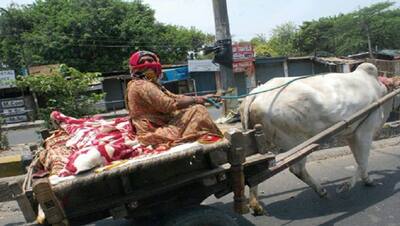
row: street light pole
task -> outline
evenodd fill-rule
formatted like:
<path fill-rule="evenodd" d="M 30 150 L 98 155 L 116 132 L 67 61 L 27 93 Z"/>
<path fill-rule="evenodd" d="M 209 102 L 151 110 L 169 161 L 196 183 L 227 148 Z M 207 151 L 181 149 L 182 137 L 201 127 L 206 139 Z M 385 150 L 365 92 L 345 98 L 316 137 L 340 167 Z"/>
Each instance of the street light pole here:
<path fill-rule="evenodd" d="M 232 44 L 230 31 L 226 0 L 213 0 L 213 7 L 215 23 L 216 39 L 216 45 L 220 47 L 219 51 L 220 52 L 216 53 L 215 61 L 220 64 L 220 74 L 222 89 L 225 91 L 234 90 L 225 95 L 237 95 L 237 89 L 235 85 L 235 80 L 233 75 L 232 60 Z M 237 101 L 226 99 L 224 108 L 225 110 L 225 115 L 231 110 L 237 109 Z"/>

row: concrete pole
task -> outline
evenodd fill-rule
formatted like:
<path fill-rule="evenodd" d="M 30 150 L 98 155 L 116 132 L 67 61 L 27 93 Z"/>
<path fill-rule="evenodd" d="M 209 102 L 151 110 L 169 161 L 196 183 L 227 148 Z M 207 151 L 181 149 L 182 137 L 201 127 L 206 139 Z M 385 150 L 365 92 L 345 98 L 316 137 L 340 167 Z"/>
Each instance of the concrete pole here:
<path fill-rule="evenodd" d="M 284 75 L 285 77 L 289 77 L 288 62 L 288 58 L 286 58 L 283 63 L 284 71 Z"/>
<path fill-rule="evenodd" d="M 367 38 L 368 48 L 369 54 L 371 59 L 374 59 L 374 56 L 372 50 L 372 46 L 371 42 L 370 33 L 369 25 L 364 18 L 364 15 L 361 19 L 361 22 L 363 27 L 366 32 Z M 370 15 L 371 17 L 374 15 Z"/>
<path fill-rule="evenodd" d="M 368 27 L 367 28 L 367 38 L 368 44 L 369 54 L 371 59 L 374 59 L 373 51 L 372 50 L 372 46 L 371 42 L 370 35 Z"/>
<path fill-rule="evenodd" d="M 217 43 L 220 42 L 228 44 L 224 46 L 226 51 L 232 56 L 232 50 L 231 37 L 229 25 L 229 21 L 228 17 L 226 0 L 213 0 L 213 7 L 215 23 L 216 39 Z M 228 90 L 232 90 L 234 91 L 226 95 L 237 95 L 237 90 L 233 74 L 232 63 L 232 57 L 229 57 L 229 62 L 225 64 L 220 64 L 220 74 L 222 89 L 226 91 Z M 225 103 L 224 107 L 225 111 L 225 115 L 231 110 L 235 110 L 237 107 L 237 100 L 225 100 Z"/>
<path fill-rule="evenodd" d="M 221 82 L 221 79 L 220 72 L 218 71 L 215 72 L 215 76 L 216 86 L 217 92 L 221 92 L 223 89 Z"/>

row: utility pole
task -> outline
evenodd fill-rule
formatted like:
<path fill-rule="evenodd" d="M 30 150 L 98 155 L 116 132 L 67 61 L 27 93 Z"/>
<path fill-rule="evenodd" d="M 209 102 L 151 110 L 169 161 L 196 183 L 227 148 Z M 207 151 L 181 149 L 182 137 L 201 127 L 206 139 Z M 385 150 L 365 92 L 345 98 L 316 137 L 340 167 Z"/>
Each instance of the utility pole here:
<path fill-rule="evenodd" d="M 367 41 L 369 54 L 371 59 L 375 59 L 374 58 L 371 41 L 370 34 L 369 23 L 371 20 L 371 18 L 375 15 L 375 11 L 367 16 L 365 13 L 361 13 L 360 16 L 361 27 L 366 33 L 367 37 Z M 369 20 L 369 21 L 366 19 L 368 16 Z M 361 11 L 360 9 L 359 11 Z"/>
<path fill-rule="evenodd" d="M 216 41 L 216 46 L 219 47 L 218 52 L 216 53 L 214 61 L 220 64 L 220 75 L 222 87 L 223 91 L 230 91 L 225 95 L 237 95 L 237 89 L 235 84 L 235 80 L 233 75 L 232 60 L 232 44 L 229 23 L 227 8 L 226 0 L 212 0 L 213 4 L 214 17 L 215 21 Z M 237 109 L 237 100 L 226 99 L 224 107 L 225 111 L 225 116 L 231 110 Z"/>
<path fill-rule="evenodd" d="M 367 23 L 365 23 L 365 25 L 367 33 L 367 38 L 369 53 L 371 59 L 375 59 L 374 58 L 372 47 L 370 35 L 369 27 Z"/>

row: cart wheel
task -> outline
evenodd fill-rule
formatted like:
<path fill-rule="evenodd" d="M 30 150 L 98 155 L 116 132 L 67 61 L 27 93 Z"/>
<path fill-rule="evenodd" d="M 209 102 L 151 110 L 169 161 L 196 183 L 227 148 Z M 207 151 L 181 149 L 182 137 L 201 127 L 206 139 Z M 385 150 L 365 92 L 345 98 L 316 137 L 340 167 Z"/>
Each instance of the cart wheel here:
<path fill-rule="evenodd" d="M 167 226 L 238 226 L 238 224 L 234 221 L 232 217 L 220 210 L 216 208 L 205 206 L 197 206 L 199 207 L 190 208 L 179 211 L 175 213 L 171 216 L 167 218 L 164 225 Z"/>

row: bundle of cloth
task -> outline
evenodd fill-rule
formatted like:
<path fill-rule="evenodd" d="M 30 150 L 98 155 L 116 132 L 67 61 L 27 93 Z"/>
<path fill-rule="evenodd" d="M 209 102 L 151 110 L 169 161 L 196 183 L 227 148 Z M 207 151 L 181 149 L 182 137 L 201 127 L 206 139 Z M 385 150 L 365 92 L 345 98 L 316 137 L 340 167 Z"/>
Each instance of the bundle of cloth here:
<path fill-rule="evenodd" d="M 56 175 L 60 177 L 75 175 L 94 168 L 111 164 L 114 161 L 133 158 L 140 156 L 156 154 L 168 150 L 164 148 L 153 148 L 151 145 L 147 146 L 140 144 L 134 132 L 135 130 L 130 122 L 129 117 L 120 117 L 109 120 L 105 120 L 100 117 L 82 118 L 78 119 L 73 117 L 67 116 L 57 111 L 53 111 L 50 117 L 59 127 L 52 135 L 45 140 L 44 144 L 44 148 L 39 155 L 39 160 L 44 171 L 51 175 Z M 219 140 L 219 137 L 205 137 L 202 139 L 213 142 Z"/>

